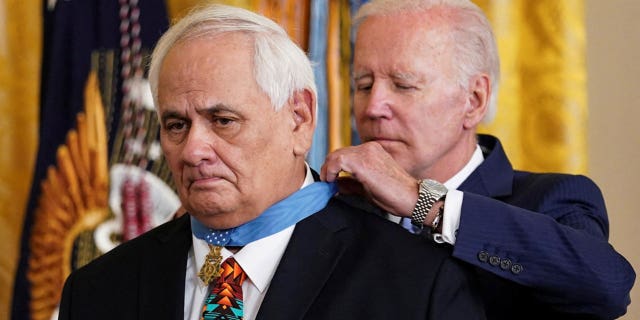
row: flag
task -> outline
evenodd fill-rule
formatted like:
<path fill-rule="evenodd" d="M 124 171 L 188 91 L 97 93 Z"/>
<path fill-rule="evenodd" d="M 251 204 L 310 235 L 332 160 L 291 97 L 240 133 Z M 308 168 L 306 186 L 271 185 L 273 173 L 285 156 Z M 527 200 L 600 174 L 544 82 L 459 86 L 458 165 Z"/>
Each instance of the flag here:
<path fill-rule="evenodd" d="M 123 177 L 134 177 L 140 195 L 136 199 L 151 197 L 157 188 L 140 186 L 140 181 L 153 180 L 140 172 L 150 172 L 161 181 L 169 181 L 168 171 L 157 158 L 150 157 L 156 136 L 151 119 L 155 117 L 153 110 L 142 108 L 140 92 L 144 91 L 144 77 L 145 57 L 169 23 L 164 4 L 161 0 L 140 2 L 134 0 L 112 1 L 85 0 L 81 1 L 44 1 L 43 46 L 40 97 L 39 144 L 31 189 L 24 219 L 19 261 L 15 277 L 11 313 L 12 319 L 49 319 L 54 315 L 62 284 L 69 272 L 81 266 L 119 242 L 112 236 L 120 234 L 103 226 L 102 241 L 92 240 L 99 235 L 100 227 L 115 219 L 122 208 L 108 206 L 120 190 L 114 190 L 114 181 L 124 182 Z M 124 133 L 126 125 L 132 125 L 135 136 Z M 140 211 L 152 211 L 152 207 L 140 205 Z M 143 146 L 143 152 L 131 152 L 139 145 Z M 126 114 L 129 110 L 132 116 L 127 122 Z M 164 189 L 172 189 L 165 183 Z M 131 108 L 125 106 L 127 99 Z M 154 174 L 164 172 L 164 176 Z"/>

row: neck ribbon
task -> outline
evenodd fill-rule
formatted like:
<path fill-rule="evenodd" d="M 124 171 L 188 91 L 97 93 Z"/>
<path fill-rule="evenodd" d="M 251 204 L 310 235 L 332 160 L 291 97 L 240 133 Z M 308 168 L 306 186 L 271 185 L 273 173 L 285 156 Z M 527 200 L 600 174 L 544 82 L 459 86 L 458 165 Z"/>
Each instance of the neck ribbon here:
<path fill-rule="evenodd" d="M 314 182 L 283 199 L 271 206 L 255 219 L 237 227 L 229 229 L 219 230 L 212 229 L 205 226 L 191 215 L 191 226 L 193 234 L 198 238 L 206 241 L 208 244 L 218 246 L 242 246 L 259 239 L 272 235 L 289 227 L 325 207 L 330 198 L 337 192 L 337 185 L 334 183 L 320 182 Z"/>

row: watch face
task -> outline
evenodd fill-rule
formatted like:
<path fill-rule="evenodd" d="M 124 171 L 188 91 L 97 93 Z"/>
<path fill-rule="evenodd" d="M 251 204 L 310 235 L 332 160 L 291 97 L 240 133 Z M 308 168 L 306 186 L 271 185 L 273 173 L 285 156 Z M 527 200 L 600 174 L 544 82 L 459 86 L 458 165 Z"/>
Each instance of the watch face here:
<path fill-rule="evenodd" d="M 424 187 L 432 193 L 438 195 L 437 199 L 439 199 L 447 193 L 448 189 L 442 184 L 434 180 L 428 179 L 424 179 L 426 180 L 422 180 L 422 184 L 424 184 Z"/>

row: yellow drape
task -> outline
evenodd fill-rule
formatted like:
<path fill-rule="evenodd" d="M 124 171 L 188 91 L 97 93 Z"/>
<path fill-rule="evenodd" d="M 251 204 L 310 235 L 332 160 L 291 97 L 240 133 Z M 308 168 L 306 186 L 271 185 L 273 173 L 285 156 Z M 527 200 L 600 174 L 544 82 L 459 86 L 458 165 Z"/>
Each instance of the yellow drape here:
<path fill-rule="evenodd" d="M 231 5 L 244 8 L 264 15 L 279 23 L 303 50 L 307 48 L 309 31 L 308 27 L 309 11 L 309 0 L 166 0 L 169 16 L 172 21 L 184 16 L 191 9 L 202 4 L 217 3 Z"/>
<path fill-rule="evenodd" d="M 41 22 L 42 1 L 30 0 L 5 0 L 0 2 L 0 151 L 0 234 L 0 251 L 2 255 L 0 262 L 0 320 L 8 319 L 15 269 L 17 265 L 23 217 L 30 188 L 37 141 L 39 83 L 41 50 Z"/>
<path fill-rule="evenodd" d="M 214 3 L 221 3 L 246 8 L 244 9 L 254 10 L 254 5 L 257 0 L 192 0 L 165 0 L 170 20 L 173 21 L 180 18 L 186 14 L 192 8 L 196 6 L 205 4 Z"/>
<path fill-rule="evenodd" d="M 351 142 L 350 129 L 350 92 L 349 88 L 350 82 L 349 66 L 350 60 L 349 28 L 350 20 L 348 2 L 341 0 L 329 1 L 328 12 L 327 41 L 327 59 L 328 101 L 328 139 L 329 143 L 328 150 L 331 151 L 341 147 L 349 146 Z"/>
<path fill-rule="evenodd" d="M 309 17 L 309 0 L 256 0 L 251 1 L 249 9 L 264 15 L 279 23 L 287 32 L 292 39 L 304 50 L 308 48 L 309 25 L 308 21 Z"/>
<path fill-rule="evenodd" d="M 586 80 L 584 6 L 583 0 L 513 0 L 509 1 L 493 0 L 474 0 L 488 15 L 494 28 L 501 57 L 502 79 L 498 102 L 498 111 L 494 122 L 481 127 L 480 131 L 494 134 L 500 137 L 512 162 L 515 167 L 535 171 L 553 171 L 583 173 L 587 172 L 587 146 L 586 137 L 588 109 L 587 104 Z"/>

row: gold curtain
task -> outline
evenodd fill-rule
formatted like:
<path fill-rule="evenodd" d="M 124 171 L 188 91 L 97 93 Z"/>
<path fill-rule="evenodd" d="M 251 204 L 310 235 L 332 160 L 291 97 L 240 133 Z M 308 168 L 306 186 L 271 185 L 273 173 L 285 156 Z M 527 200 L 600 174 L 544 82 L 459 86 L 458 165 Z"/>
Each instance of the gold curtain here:
<path fill-rule="evenodd" d="M 196 6 L 201 5 L 212 3 L 219 3 L 231 5 L 240 7 L 251 10 L 254 10 L 254 3 L 258 1 L 254 0 L 189 0 L 166 0 L 167 8 L 170 20 L 173 21 L 182 17 L 191 9 Z"/>
<path fill-rule="evenodd" d="M 584 174 L 587 170 L 587 118 L 588 114 L 586 82 L 584 6 L 583 0 L 514 0 L 510 1 L 490 0 L 474 0 L 487 14 L 493 25 L 501 57 L 502 77 L 496 119 L 491 123 L 481 127 L 480 131 L 494 134 L 500 137 L 514 167 L 536 171 L 554 171 Z"/>
<path fill-rule="evenodd" d="M 166 0 L 169 16 L 172 21 L 184 16 L 191 8 L 201 5 L 211 3 L 220 3 L 240 7 L 257 12 L 270 18 L 279 23 L 288 33 L 291 38 L 295 40 L 297 44 L 305 50 L 308 44 L 308 38 L 309 0 L 216 0 Z"/>
<path fill-rule="evenodd" d="M 3 255 L 0 264 L 0 320 L 8 319 L 12 294 L 14 273 L 17 265 L 22 223 L 32 177 L 37 139 L 40 64 L 41 56 L 41 22 L 42 1 L 30 0 L 5 0 L 0 2 L 0 151 L 0 238 L 0 251 Z"/>
<path fill-rule="evenodd" d="M 0 213 L 0 250 L 3 254 L 0 260 L 0 296 L 0 320 L 9 319 L 13 294 L 14 278 L 19 258 L 22 225 L 32 182 L 40 186 L 40 182 L 33 182 L 32 178 L 38 144 L 40 80 L 42 55 L 42 29 L 43 1 L 4 0 L 0 2 L 0 110 L 3 121 L 0 121 L 0 155 L 0 205 L 3 209 Z M 50 225 L 43 225 L 47 232 L 51 231 Z M 63 191 L 58 187 L 57 192 Z M 106 160 L 106 156 L 100 158 Z"/>
<path fill-rule="evenodd" d="M 328 130 L 329 140 L 328 150 L 332 151 L 341 147 L 349 146 L 351 142 L 350 81 L 350 66 L 351 52 L 349 32 L 350 28 L 350 13 L 348 1 L 330 0 L 328 9 L 327 46 L 327 68 L 328 90 Z"/>

